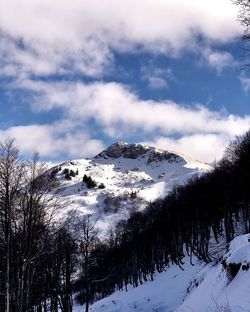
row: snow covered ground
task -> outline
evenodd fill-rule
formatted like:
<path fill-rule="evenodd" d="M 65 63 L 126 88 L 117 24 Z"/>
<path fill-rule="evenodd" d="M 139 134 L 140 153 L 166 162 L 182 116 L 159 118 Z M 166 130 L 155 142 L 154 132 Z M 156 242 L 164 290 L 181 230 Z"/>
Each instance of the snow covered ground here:
<path fill-rule="evenodd" d="M 93 220 L 96 220 L 96 226 L 105 234 L 108 229 L 117 221 L 128 217 L 131 209 L 143 209 L 147 203 L 161 197 L 165 196 L 172 188 L 175 185 L 183 183 L 194 175 L 200 174 L 210 169 L 210 166 L 194 160 L 186 156 L 157 149 L 146 145 L 134 144 L 128 144 L 123 142 L 119 142 L 114 144 L 107 149 L 92 159 L 84 159 L 67 161 L 53 169 L 60 168 L 57 176 L 60 182 L 60 187 L 55 191 L 60 193 L 68 202 L 67 209 L 64 209 L 63 216 L 74 209 L 80 214 L 92 214 Z M 82 179 L 84 175 L 89 176 L 97 182 L 97 187 L 89 189 L 83 184 Z M 65 169 L 79 174 L 69 180 L 65 179 L 65 174 L 63 174 Z M 97 188 L 102 184 L 106 187 L 103 189 Z"/>
<path fill-rule="evenodd" d="M 174 311 L 181 305 L 186 296 L 187 289 L 189 286 L 190 282 L 199 272 L 204 265 L 198 262 L 192 267 L 188 258 L 185 259 L 184 272 L 177 265 L 173 265 L 165 270 L 167 271 L 156 275 L 154 281 L 146 283 L 136 288 L 130 287 L 127 292 L 123 291 L 117 292 L 110 296 L 92 305 L 89 311 L 98 312 L 132 312 L 136 311 L 140 312 L 163 311 Z"/>
<path fill-rule="evenodd" d="M 84 159 L 65 162 L 58 166 L 57 176 L 61 185 L 54 191 L 59 193 L 68 201 L 67 209 L 62 212 L 64 216 L 69 212 L 73 210 L 80 214 L 90 214 L 103 235 L 107 233 L 108 229 L 118 220 L 127 218 L 132 209 L 143 209 L 147 203 L 167 194 L 174 185 L 183 183 L 193 176 L 207 171 L 212 167 L 194 160 L 184 155 L 158 150 L 150 146 L 123 143 L 119 142 L 113 145 L 92 159 Z M 137 288 L 129 287 L 128 291 L 119 291 L 106 298 L 93 304 L 90 309 L 91 312 L 130 312 L 134 311 L 145 312 L 210 312 L 214 311 L 225 312 L 243 312 L 250 311 L 250 270 L 246 270 L 250 263 L 250 248 L 249 235 L 244 235 L 235 238 L 231 243 L 229 252 L 224 256 L 224 262 L 206 264 L 193 259 L 194 265 L 190 264 L 189 259 L 185 257 L 184 272 L 176 265 L 169 266 L 165 272 L 156 274 L 154 281 L 145 283 Z M 89 176 L 97 182 L 97 187 L 89 190 L 82 181 L 84 175 Z M 71 170 L 77 174 L 69 180 L 65 179 L 64 169 Z M 237 265 L 239 270 L 233 278 L 229 267 Z M 75 306 L 74 312 L 80 312 L 84 308 Z M 98 188 L 102 182 L 105 188 Z"/>
<path fill-rule="evenodd" d="M 250 262 L 250 248 L 249 235 L 244 235 L 235 238 L 231 243 L 229 252 L 224 257 L 227 268 L 221 262 L 217 263 L 204 264 L 196 259 L 192 267 L 187 256 L 185 259 L 184 272 L 178 266 L 173 265 L 164 272 L 156 275 L 154 282 L 148 282 L 137 288 L 130 287 L 127 292 L 123 291 L 116 292 L 110 296 L 93 304 L 90 309 L 91 312 L 154 312 L 168 312 L 172 311 L 181 312 L 210 312 L 214 311 L 221 312 L 245 312 L 250 311 L 250 270 L 245 269 Z M 240 263 L 239 270 L 234 278 L 229 274 L 228 267 L 230 263 Z M 74 311 L 80 311 L 77 306 Z"/>

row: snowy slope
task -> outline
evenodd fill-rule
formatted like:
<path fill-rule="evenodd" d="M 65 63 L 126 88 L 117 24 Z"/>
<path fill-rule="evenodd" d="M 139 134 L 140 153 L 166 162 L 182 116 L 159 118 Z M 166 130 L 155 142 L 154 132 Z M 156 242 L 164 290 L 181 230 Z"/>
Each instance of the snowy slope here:
<path fill-rule="evenodd" d="M 250 311 L 250 270 L 245 270 L 250 263 L 250 248 L 249 235 L 244 235 L 235 238 L 231 243 L 229 252 L 224 257 L 226 265 L 221 263 L 211 263 L 206 265 L 198 260 L 194 261 L 194 266 L 191 266 L 188 258 L 185 258 L 184 271 L 174 264 L 164 272 L 156 275 L 154 282 L 148 282 L 137 288 L 130 287 L 127 292 L 123 291 L 117 292 L 106 298 L 97 302 L 91 306 L 90 312 L 130 312 L 135 311 L 142 312 L 149 312 L 153 311 L 162 312 L 168 312 L 172 311 L 181 312 L 210 312 L 214 311 L 221 312 L 243 312 Z M 229 268 L 231 263 L 239 264 L 239 270 L 235 277 L 231 276 Z M 78 306 L 74 309 L 78 312 Z"/>
<path fill-rule="evenodd" d="M 60 186 L 55 191 L 63 196 L 68 202 L 67 209 L 63 211 L 64 216 L 68 212 L 73 210 L 83 214 L 91 214 L 97 223 L 96 225 L 105 233 L 108 228 L 118 220 L 123 218 L 127 218 L 131 209 L 143 209 L 147 203 L 161 197 L 165 196 L 174 185 L 182 183 L 186 181 L 192 176 L 209 170 L 210 166 L 194 160 L 186 156 L 171 152 L 160 150 L 146 145 L 117 142 L 93 158 L 67 161 L 56 167 L 49 170 L 58 170 L 56 175 L 60 182 Z M 97 182 L 97 187 L 88 189 L 82 181 L 84 175 L 89 176 Z M 65 179 L 65 169 L 78 174 L 70 180 Z M 98 188 L 102 183 L 106 187 L 102 189 Z"/>
<path fill-rule="evenodd" d="M 192 307 L 192 311 L 208 311 L 208 308 L 212 308 L 211 311 L 231 311 L 238 312 L 250 311 L 250 270 L 244 270 L 244 265 L 249 264 L 250 262 L 250 248 L 249 235 L 244 235 L 235 238 L 231 243 L 229 253 L 225 255 L 224 259 L 226 260 L 226 267 L 221 264 L 215 265 L 211 264 L 198 274 L 203 277 L 202 281 L 198 287 L 189 295 L 177 311 L 190 311 L 190 307 Z M 229 269 L 229 264 L 239 264 L 239 270 L 235 277 L 231 276 Z"/>
<path fill-rule="evenodd" d="M 183 183 L 193 176 L 208 171 L 210 166 L 199 162 L 178 153 L 159 150 L 145 145 L 118 142 L 91 159 L 83 159 L 65 162 L 58 166 L 51 169 L 50 172 L 56 169 L 56 175 L 61 185 L 52 191 L 61 194 L 68 202 L 67 209 L 63 211 L 63 215 L 72 210 L 76 211 L 80 214 L 90 213 L 104 236 L 110 226 L 120 219 L 128 217 L 131 209 L 143 209 L 148 202 L 166 195 L 174 185 Z M 184 271 L 175 265 L 170 266 L 165 272 L 155 275 L 154 281 L 145 283 L 137 288 L 129 287 L 127 292 L 123 291 L 117 292 L 106 298 L 93 304 L 90 311 L 95 312 L 130 312 L 134 311 L 145 312 L 166 312 L 175 311 L 179 312 L 244 311 L 250 311 L 250 270 L 246 270 L 250 263 L 250 243 L 247 235 L 236 237 L 231 243 L 229 252 L 225 254 L 223 262 L 206 264 L 196 259 L 192 259 L 194 266 L 190 264 L 188 257 L 185 258 Z M 84 175 L 89 176 L 97 182 L 97 187 L 90 189 L 81 181 Z M 70 180 L 65 179 L 64 169 L 78 173 Z M 231 267 L 235 268 L 235 264 L 239 270 L 234 277 L 231 273 Z M 74 312 L 82 311 L 83 307 L 75 306 Z M 106 188 L 98 188 L 102 182 Z"/>
<path fill-rule="evenodd" d="M 132 312 L 136 311 L 141 312 L 162 311 L 175 311 L 182 303 L 186 296 L 190 282 L 199 272 L 204 266 L 203 264 L 198 262 L 192 267 L 187 257 L 184 266 L 185 270 L 183 271 L 177 266 L 173 265 L 164 272 L 156 275 L 154 281 L 146 283 L 136 288 L 129 287 L 127 292 L 123 291 L 117 292 L 112 295 L 97 302 L 91 306 L 90 311 L 95 312 Z"/>

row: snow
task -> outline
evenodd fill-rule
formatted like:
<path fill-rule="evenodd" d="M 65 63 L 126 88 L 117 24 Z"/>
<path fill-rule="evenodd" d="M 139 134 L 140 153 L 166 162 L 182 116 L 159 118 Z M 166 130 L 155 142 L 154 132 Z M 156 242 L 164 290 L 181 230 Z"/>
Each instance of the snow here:
<path fill-rule="evenodd" d="M 245 261 L 250 262 L 250 249 L 248 245 L 247 245 L 240 248 L 233 252 L 231 256 L 227 258 L 227 263 L 233 263 L 237 264 L 242 263 Z"/>
<path fill-rule="evenodd" d="M 250 241 L 248 241 L 250 238 L 250 236 L 248 235 L 242 235 L 237 237 L 231 242 L 229 252 L 227 256 L 226 262 L 229 263 L 242 263 L 245 261 L 249 263 L 250 263 Z"/>
<path fill-rule="evenodd" d="M 245 312 L 250 311 L 250 269 L 246 271 L 241 268 L 233 279 L 229 278 L 227 271 L 220 262 L 207 264 L 201 262 L 195 259 L 193 267 L 190 265 L 188 257 L 185 257 L 184 272 L 177 265 L 173 265 L 167 268 L 165 272 L 156 274 L 154 282 L 148 282 L 136 288 L 131 287 L 127 291 L 118 291 L 110 296 L 99 301 L 93 304 L 90 309 L 91 312 L 130 312 L 134 311 L 145 312 L 153 311 L 164 312 L 176 311 L 177 312 L 210 312 L 214 311 L 221 312 Z M 224 257 L 227 264 L 234 262 L 243 264 L 250 263 L 250 242 L 248 241 L 249 235 L 242 235 L 234 239 L 230 245 L 229 251 Z"/>
<path fill-rule="evenodd" d="M 148 203 L 165 196 L 175 185 L 184 183 L 194 175 L 198 175 L 210 169 L 209 165 L 203 164 L 188 157 L 177 154 L 173 154 L 144 145 L 134 144 L 130 145 L 123 142 L 118 142 L 92 159 L 82 159 L 67 161 L 60 165 L 61 170 L 57 175 L 61 185 L 56 191 L 68 202 L 67 207 L 59 217 L 65 216 L 73 210 L 80 214 L 91 214 L 93 219 L 103 235 L 119 220 L 128 218 L 131 209 L 143 209 Z M 103 182 L 105 189 L 88 189 L 82 182 L 83 175 L 86 174 L 96 181 L 98 185 Z M 132 151 L 138 153 L 137 158 L 124 158 L 123 154 L 116 158 L 107 156 L 107 153 L 120 153 L 119 149 L 127 148 L 127 154 L 129 151 L 129 146 L 132 146 Z M 120 197 L 121 202 L 116 204 L 115 211 L 104 205 L 106 199 Z M 80 173 L 70 180 L 65 180 L 63 173 L 64 168 Z M 136 199 L 131 199 L 131 192 L 136 192 Z M 168 159 L 164 159 L 164 155 L 174 155 Z"/>
<path fill-rule="evenodd" d="M 249 295 L 250 287 L 250 270 L 245 271 L 241 268 L 235 277 L 231 281 L 226 271 L 221 264 L 214 265 L 210 264 L 206 266 L 205 271 L 204 278 L 200 285 L 191 293 L 177 311 L 190 311 L 190 306 L 194 312 L 211 311 L 231 311 L 235 312 L 242 311 L 250 311 L 250 299 Z M 229 253 L 224 256 L 227 264 L 236 262 L 237 263 L 250 263 L 250 244 L 248 240 L 249 235 L 243 235 L 235 238 L 231 243 Z M 230 310 L 226 310 L 226 308 L 230 308 Z"/>
<path fill-rule="evenodd" d="M 132 312 L 136 311 L 140 312 L 163 311 L 174 311 L 182 302 L 186 295 L 186 291 L 189 285 L 190 280 L 197 274 L 203 265 L 197 261 L 195 266 L 191 266 L 188 256 L 184 261 L 185 262 L 184 266 L 185 270 L 183 271 L 177 266 L 171 266 L 164 272 L 156 275 L 154 281 L 146 283 L 136 288 L 129 287 L 127 292 L 123 291 L 117 292 L 111 296 L 97 302 L 91 306 L 90 311 L 95 312 Z"/>
<path fill-rule="evenodd" d="M 128 143 L 119 142 L 109 149 L 101 153 L 96 158 L 70 161 L 61 164 L 61 170 L 57 175 L 61 185 L 54 191 L 64 197 L 68 204 L 68 208 L 63 211 L 64 216 L 69 212 L 73 210 L 80 214 L 91 214 L 96 226 L 100 231 L 100 236 L 105 236 L 110 228 L 119 220 L 128 218 L 132 208 L 143 209 L 149 202 L 166 195 L 175 185 L 184 183 L 194 175 L 199 175 L 211 169 L 209 165 L 201 163 L 186 156 L 175 152 L 172 158 L 163 157 L 165 152 L 146 146 L 133 145 L 132 153 L 138 153 L 135 158 L 127 158 L 119 149 L 128 149 Z M 154 281 L 145 283 L 136 288 L 128 287 L 128 291 L 118 291 L 106 298 L 94 303 L 90 308 L 90 312 L 130 312 L 135 311 L 142 312 L 192 312 L 203 312 L 222 311 L 241 312 L 250 311 L 250 270 L 242 269 L 250 264 L 250 248 L 249 235 L 243 235 L 235 238 L 230 245 L 229 250 L 224 256 L 224 265 L 219 261 L 208 264 L 203 263 L 194 258 L 192 267 L 187 256 L 184 260 L 184 272 L 176 265 L 172 265 L 164 272 L 155 274 Z M 103 183 L 106 189 L 87 189 L 81 180 L 84 174 L 93 178 L 98 184 Z M 66 168 L 80 173 L 70 181 L 66 180 L 62 172 Z M 239 264 L 239 270 L 234 278 L 230 277 L 228 269 L 231 263 Z M 107 207 L 107 199 L 120 198 L 113 208 Z M 79 312 L 83 310 L 82 306 L 74 306 L 74 312 Z M 113 153 L 116 157 L 109 157 L 106 153 Z M 136 199 L 131 196 L 131 192 L 136 192 Z"/>

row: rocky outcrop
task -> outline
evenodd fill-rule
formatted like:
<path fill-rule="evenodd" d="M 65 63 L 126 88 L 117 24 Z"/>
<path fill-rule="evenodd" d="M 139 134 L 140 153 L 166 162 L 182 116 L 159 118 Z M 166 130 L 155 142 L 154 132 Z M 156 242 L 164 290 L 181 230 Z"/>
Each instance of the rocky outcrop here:
<path fill-rule="evenodd" d="M 155 162 L 160 162 L 164 160 L 170 162 L 178 162 L 184 159 L 173 153 L 152 147 L 142 144 L 130 144 L 123 142 L 116 142 L 95 157 L 96 158 L 102 158 L 106 159 L 111 158 L 119 158 L 121 157 L 129 159 L 133 159 L 144 158 L 148 164 Z"/>
<path fill-rule="evenodd" d="M 148 159 L 147 163 L 149 164 L 153 162 L 160 162 L 164 160 L 170 162 L 177 162 L 181 161 L 182 158 L 175 154 L 167 151 L 159 150 L 154 149 L 150 154 L 148 158 Z"/>
<path fill-rule="evenodd" d="M 127 143 L 123 142 L 117 142 L 113 144 L 105 150 L 96 156 L 103 157 L 107 156 L 105 157 L 117 158 L 121 157 L 126 149 Z"/>
<path fill-rule="evenodd" d="M 136 144 L 130 144 L 123 142 L 116 142 L 109 147 L 105 150 L 96 156 L 96 158 L 101 158 L 99 157 L 106 158 L 108 157 L 113 158 L 118 158 L 123 156 L 124 158 L 135 159 L 145 154 L 149 149 L 150 148 L 146 145 Z"/>
<path fill-rule="evenodd" d="M 124 158 L 135 159 L 136 159 L 141 156 L 145 154 L 145 153 L 149 151 L 149 147 L 147 145 L 135 144 L 128 144 L 126 147 L 126 148 L 123 155 Z"/>

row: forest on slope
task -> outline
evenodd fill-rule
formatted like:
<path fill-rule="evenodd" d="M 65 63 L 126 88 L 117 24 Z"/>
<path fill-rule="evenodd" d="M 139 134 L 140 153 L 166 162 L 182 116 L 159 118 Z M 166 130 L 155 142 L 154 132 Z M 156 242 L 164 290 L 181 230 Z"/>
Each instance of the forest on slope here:
<path fill-rule="evenodd" d="M 227 248 L 228 242 L 239 233 L 249 233 L 250 221 L 250 195 L 249 191 L 250 175 L 250 131 L 233 141 L 227 149 L 224 157 L 213 170 L 199 177 L 194 178 L 184 185 L 176 186 L 166 198 L 153 202 L 143 211 L 133 212 L 127 221 L 120 221 L 105 239 L 101 241 L 89 215 L 80 219 L 73 216 L 61 223 L 54 216 L 68 204 L 58 195 L 50 191 L 58 184 L 54 171 L 46 172 L 36 156 L 30 161 L 23 160 L 18 149 L 11 140 L 0 144 L 0 311 L 30 311 L 71 312 L 73 308 L 73 300 L 75 296 L 79 303 L 85 303 L 85 311 L 89 310 L 90 303 L 106 296 L 118 289 L 126 289 L 128 284 L 136 286 L 154 278 L 154 273 L 164 271 L 172 262 L 182 267 L 182 259 L 189 254 L 191 264 L 193 255 L 206 262 L 221 260 L 221 255 Z"/>
<path fill-rule="evenodd" d="M 221 256 L 226 250 L 230 241 L 239 233 L 249 233 L 250 195 L 249 191 L 250 175 L 250 131 L 243 136 L 236 138 L 228 147 L 223 158 L 212 171 L 199 177 L 194 178 L 184 185 L 175 187 L 165 199 L 154 202 L 144 211 L 133 213 L 129 219 L 118 224 L 106 243 L 101 245 L 91 253 L 92 265 L 89 266 L 88 279 L 93 281 L 87 285 L 87 299 L 92 301 L 106 296 L 119 289 L 126 289 L 127 285 L 131 284 L 135 287 L 147 280 L 152 280 L 155 272 L 160 272 L 166 269 L 169 264 L 174 263 L 182 267 L 182 259 L 188 254 L 192 264 L 192 255 L 206 262 L 221 260 Z M 82 275 L 77 284 L 77 288 L 81 302 L 86 301 L 86 276 Z"/>

